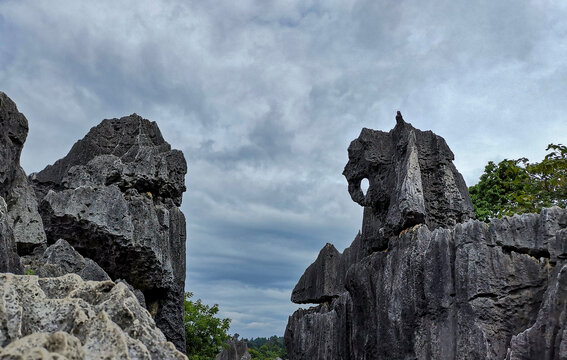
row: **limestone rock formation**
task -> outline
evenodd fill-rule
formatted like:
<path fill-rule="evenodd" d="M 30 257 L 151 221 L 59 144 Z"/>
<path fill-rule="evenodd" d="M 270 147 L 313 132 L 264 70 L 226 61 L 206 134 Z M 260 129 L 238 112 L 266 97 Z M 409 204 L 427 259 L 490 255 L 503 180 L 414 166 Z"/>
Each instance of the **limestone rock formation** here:
<path fill-rule="evenodd" d="M 248 347 L 246 341 L 242 340 L 238 340 L 237 335 L 227 342 L 228 348 L 224 350 L 217 355 L 214 360 L 250 360 L 251 356 L 248 351 Z"/>
<path fill-rule="evenodd" d="M 462 178 L 451 163 L 452 155 L 443 139 L 432 133 L 415 130 L 398 115 L 396 127 L 388 134 L 365 129 L 349 148 L 349 161 L 345 170 L 352 199 L 364 206 L 363 229 L 350 247 L 340 254 L 330 245 L 326 245 L 315 262 L 307 270 L 292 293 L 292 300 L 298 303 L 312 302 L 320 305 L 305 310 L 300 309 L 290 316 L 285 335 L 289 359 L 357 359 L 563 359 L 567 354 L 566 326 L 567 304 L 567 210 L 558 208 L 545 209 L 539 214 L 527 214 L 494 220 L 489 224 L 470 219 L 472 207 Z M 370 186 L 365 197 L 359 190 L 359 181 L 365 177 L 369 178 Z"/>
<path fill-rule="evenodd" d="M 318 257 L 315 262 L 308 267 L 293 290 L 291 299 L 295 303 L 316 303 L 329 302 L 334 298 L 340 296 L 344 291 L 344 281 L 348 268 L 362 257 L 361 242 L 361 234 L 358 234 L 350 247 L 346 249 L 341 255 L 332 244 L 327 243 L 320 252 Z"/>
<path fill-rule="evenodd" d="M 73 146 L 67 156 L 40 172 L 30 176 L 40 203 L 39 208 L 49 245 L 63 238 L 83 256 L 94 260 L 113 280 L 124 279 L 135 288 L 143 292 L 147 306 L 161 331 L 183 352 L 185 348 L 183 317 L 183 298 L 185 275 L 185 218 L 178 207 L 185 189 L 184 178 L 187 168 L 183 154 L 169 145 L 163 138 L 156 124 L 134 114 L 125 118 L 104 120 Z"/>
<path fill-rule="evenodd" d="M 85 281 L 75 274 L 68 274 L 60 277 L 46 278 L 24 275 L 0 274 L 0 358 L 5 359 L 104 359 L 187 359 L 165 337 L 157 327 L 149 312 L 140 305 L 135 297 L 124 284 L 110 281 Z"/>
<path fill-rule="evenodd" d="M 0 196 L 0 272 L 8 272 L 20 274 L 22 273 L 22 269 L 17 251 L 16 244 L 12 228 L 9 224 L 8 217 L 8 212 L 6 203 L 3 197 Z"/>
<path fill-rule="evenodd" d="M 387 248 L 390 236 L 399 234 L 402 230 L 417 224 L 426 223 L 430 229 L 450 226 L 474 217 L 473 207 L 465 182 L 452 163 L 454 156 L 443 138 L 430 131 L 421 131 L 406 123 L 398 111 L 397 123 L 394 129 L 387 133 L 364 128 L 358 138 L 352 141 L 348 149 L 349 160 L 343 172 L 348 182 L 348 189 L 352 199 L 356 202 L 365 207 L 362 234 L 364 246 L 370 252 Z M 361 181 L 368 178 L 369 187 L 365 195 L 360 188 Z"/>
<path fill-rule="evenodd" d="M 28 133 L 28 122 L 24 115 L 18 111 L 15 103 L 4 93 L 0 91 L 0 195 L 4 200 L 6 207 L 4 214 L 7 225 L 10 229 L 19 254 L 29 254 L 36 246 L 45 246 L 46 238 L 37 208 L 37 203 L 34 192 L 28 181 L 24 171 L 20 165 L 20 155 Z M 0 261 L 0 271 L 4 271 L 2 266 Z"/>
<path fill-rule="evenodd" d="M 83 280 L 100 281 L 111 280 L 107 273 L 97 264 L 92 260 L 81 255 L 65 240 L 60 239 L 44 251 L 40 253 L 36 250 L 34 254 L 20 257 L 25 273 L 30 272 L 40 277 L 57 277 L 72 273 L 79 275 Z"/>

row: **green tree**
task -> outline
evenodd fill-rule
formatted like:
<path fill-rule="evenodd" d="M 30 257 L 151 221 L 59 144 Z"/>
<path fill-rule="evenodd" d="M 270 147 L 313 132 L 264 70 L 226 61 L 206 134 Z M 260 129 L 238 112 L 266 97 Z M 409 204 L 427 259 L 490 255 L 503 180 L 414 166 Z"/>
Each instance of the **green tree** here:
<path fill-rule="evenodd" d="M 253 339 L 244 339 L 247 343 L 249 348 L 249 352 L 253 360 L 273 360 L 278 357 L 282 359 L 287 359 L 287 353 L 286 349 L 284 345 L 284 341 L 283 337 L 277 337 L 275 335 L 269 338 L 260 337 Z"/>
<path fill-rule="evenodd" d="M 476 185 L 469 187 L 469 190 L 477 218 L 484 221 L 488 221 L 492 218 L 519 213 L 534 212 L 539 212 L 542 208 L 556 205 L 564 208 L 567 204 L 567 146 L 551 144 L 545 150 L 550 151 L 541 162 L 531 163 L 525 158 L 514 160 L 506 159 L 497 164 L 493 162 L 488 163 L 479 181 Z"/>
<path fill-rule="evenodd" d="M 230 326 L 230 319 L 226 318 L 222 319 L 216 316 L 219 310 L 217 303 L 211 306 L 202 303 L 201 298 L 195 301 L 191 300 L 193 293 L 187 292 L 185 295 L 184 304 L 185 308 L 184 315 L 184 319 L 186 335 L 187 355 L 190 360 L 211 360 L 226 346 L 226 342 L 230 337 L 227 332 Z"/>

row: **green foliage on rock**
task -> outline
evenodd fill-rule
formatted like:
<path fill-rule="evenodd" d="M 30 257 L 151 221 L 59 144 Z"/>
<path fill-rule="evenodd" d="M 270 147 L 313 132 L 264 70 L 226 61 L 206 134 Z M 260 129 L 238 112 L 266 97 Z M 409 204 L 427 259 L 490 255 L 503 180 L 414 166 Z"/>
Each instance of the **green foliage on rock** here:
<path fill-rule="evenodd" d="M 563 145 L 549 144 L 546 150 L 549 152 L 541 162 L 531 163 L 525 158 L 514 160 L 506 159 L 497 164 L 492 161 L 485 167 L 485 171 L 476 185 L 468 187 L 475 210 L 475 215 L 479 220 L 488 221 L 493 218 L 522 213 L 537 212 L 546 207 L 554 206 L 567 207 L 567 147 Z"/>
<path fill-rule="evenodd" d="M 247 342 L 250 355 L 252 359 L 257 360 L 273 360 L 276 358 L 287 359 L 287 352 L 284 343 L 283 337 L 277 337 L 275 335 L 269 338 L 260 337 L 251 339 L 243 339 Z"/>
<path fill-rule="evenodd" d="M 184 315 L 184 322 L 186 334 L 187 355 L 190 360 L 209 360 L 214 359 L 217 354 L 225 348 L 226 342 L 230 337 L 227 332 L 230 326 L 230 319 L 226 318 L 222 319 L 216 316 L 219 310 L 217 303 L 211 306 L 202 303 L 201 298 L 195 301 L 191 300 L 193 293 L 187 292 L 185 296 L 184 304 L 185 308 Z"/>

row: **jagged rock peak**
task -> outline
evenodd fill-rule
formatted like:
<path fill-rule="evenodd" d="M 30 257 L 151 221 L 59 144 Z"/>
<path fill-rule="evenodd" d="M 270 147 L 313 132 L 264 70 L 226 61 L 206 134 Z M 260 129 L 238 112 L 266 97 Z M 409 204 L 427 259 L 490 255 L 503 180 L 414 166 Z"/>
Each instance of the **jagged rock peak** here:
<path fill-rule="evenodd" d="M 359 233 L 349 248 L 345 249 L 343 253 L 339 253 L 332 244 L 328 243 L 322 248 L 315 262 L 309 266 L 296 285 L 292 292 L 291 298 L 292 302 L 300 304 L 313 303 L 323 303 L 328 302 L 345 292 L 344 279 L 347 271 L 351 265 L 360 259 L 362 255 L 360 247 L 361 236 Z"/>
<path fill-rule="evenodd" d="M 106 171 L 101 175 L 91 174 L 90 181 L 98 180 L 107 185 L 116 182 L 122 189 L 129 188 L 135 188 L 141 192 L 150 192 L 162 196 L 172 198 L 178 206 L 181 202 L 181 196 L 186 189 L 184 181 L 184 177 L 187 171 L 186 163 L 182 153 L 177 150 L 172 150 L 170 144 L 165 141 L 156 123 L 143 118 L 135 113 L 126 117 L 103 120 L 100 124 L 92 128 L 84 138 L 75 143 L 69 153 L 64 158 L 57 161 L 32 177 L 36 185 L 46 184 L 57 187 L 71 187 L 76 184 L 77 180 L 69 179 L 73 166 L 86 165 L 97 157 L 103 156 L 113 164 L 112 171 Z"/>
<path fill-rule="evenodd" d="M 217 355 L 214 360 L 250 360 L 251 356 L 248 350 L 247 344 L 245 340 L 238 340 L 238 335 L 236 335 L 227 341 L 228 348 L 225 349 L 218 354 Z"/>
<path fill-rule="evenodd" d="M 83 257 L 92 259 L 114 280 L 123 279 L 136 289 L 143 293 L 147 307 L 159 327 L 170 341 L 182 352 L 185 348 L 185 334 L 183 324 L 183 298 L 185 275 L 185 248 L 186 230 L 185 217 L 179 208 L 185 188 L 186 161 L 181 151 L 175 150 L 164 140 L 157 124 L 135 114 L 119 119 L 107 119 L 91 129 L 88 134 L 74 145 L 66 156 L 38 173 L 30 175 L 40 203 L 39 208 L 48 243 L 52 244 L 63 238 Z"/>
<path fill-rule="evenodd" d="M 422 131 L 405 122 L 399 110 L 396 116 L 396 126 L 389 133 L 364 128 L 358 138 L 351 142 L 348 150 L 349 160 L 343 172 L 348 182 L 348 189 L 352 199 L 365 208 L 362 230 L 364 241 L 370 250 L 381 250 L 387 247 L 389 237 L 417 224 L 425 223 L 432 229 L 451 226 L 464 221 L 474 216 L 472 205 L 465 182 L 453 164 L 454 155 L 443 138 L 430 131 Z M 364 178 L 368 179 L 369 187 L 365 195 L 359 186 Z"/>
<path fill-rule="evenodd" d="M 397 111 L 396 118 L 396 123 L 399 124 L 403 123 L 404 121 L 402 115 L 400 111 Z"/>

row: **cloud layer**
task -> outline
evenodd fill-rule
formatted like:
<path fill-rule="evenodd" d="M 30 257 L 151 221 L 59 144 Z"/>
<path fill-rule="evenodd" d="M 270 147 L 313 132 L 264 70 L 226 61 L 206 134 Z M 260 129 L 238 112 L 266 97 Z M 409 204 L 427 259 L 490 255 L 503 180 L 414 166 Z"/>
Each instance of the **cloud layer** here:
<path fill-rule="evenodd" d="M 362 209 L 350 200 L 341 171 L 347 160 L 346 148 L 363 127 L 388 130 L 394 125 L 395 110 L 401 110 L 405 119 L 417 127 L 444 136 L 456 155 L 456 164 L 469 184 L 475 183 L 487 161 L 524 156 L 534 160 L 541 159 L 548 142 L 565 143 L 567 104 L 564 100 L 567 85 L 566 6 L 562 1 L 479 1 L 425 2 L 419 1 L 213 1 L 68 1 L 58 0 L 27 2 L 4 0 L 0 2 L 0 85 L 28 118 L 31 130 L 21 159 L 27 172 L 37 171 L 65 155 L 75 141 L 103 119 L 137 113 L 158 123 L 167 141 L 184 152 L 189 164 L 188 189 L 182 208 L 188 219 L 187 289 L 206 302 L 219 304 L 224 316 L 232 317 L 232 331 L 248 337 L 282 335 L 288 316 L 296 307 L 288 301 L 292 287 L 326 242 L 332 242 L 340 249 L 348 246 L 360 226 Z"/>

